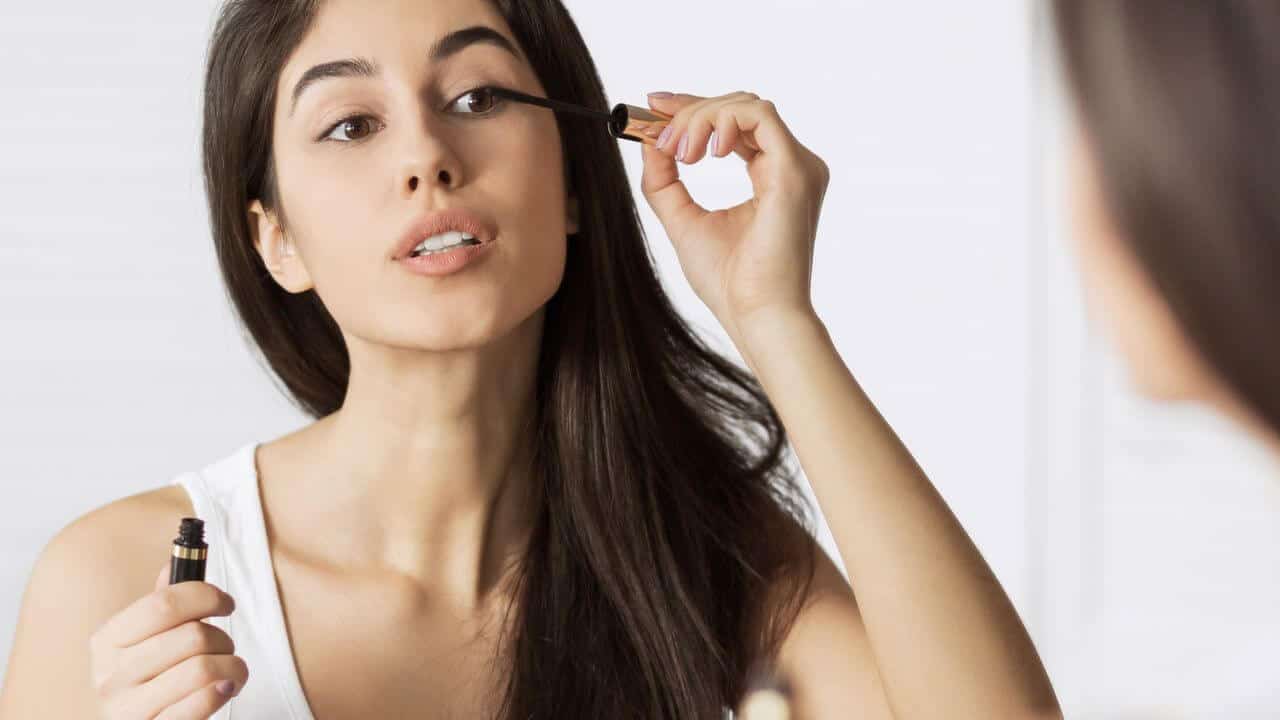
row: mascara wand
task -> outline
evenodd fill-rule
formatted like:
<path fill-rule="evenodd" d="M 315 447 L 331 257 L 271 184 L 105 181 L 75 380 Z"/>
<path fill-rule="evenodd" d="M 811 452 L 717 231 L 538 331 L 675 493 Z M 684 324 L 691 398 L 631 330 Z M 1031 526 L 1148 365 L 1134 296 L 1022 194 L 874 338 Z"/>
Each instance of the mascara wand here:
<path fill-rule="evenodd" d="M 488 91 L 495 95 L 519 102 L 540 106 L 577 115 L 606 123 L 611 134 L 616 138 L 654 145 L 657 138 L 673 116 L 650 109 L 623 103 L 618 104 L 608 113 L 569 103 L 535 96 L 504 88 L 488 87 Z"/>

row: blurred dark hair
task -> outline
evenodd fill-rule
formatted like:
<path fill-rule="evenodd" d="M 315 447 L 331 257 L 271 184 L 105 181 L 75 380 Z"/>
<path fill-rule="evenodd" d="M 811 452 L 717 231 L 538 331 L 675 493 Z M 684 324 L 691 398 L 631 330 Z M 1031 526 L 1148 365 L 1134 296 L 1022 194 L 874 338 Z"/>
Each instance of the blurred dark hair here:
<path fill-rule="evenodd" d="M 1280 2 L 1265 0 L 1053 0 L 1053 17 L 1075 102 L 1098 167 L 1104 197 L 1123 234 L 1192 343 L 1239 399 L 1274 430 L 1280 432 L 1280 151 Z"/>
<path fill-rule="evenodd" d="M 581 232 L 569 244 L 563 283 L 547 305 L 536 387 L 537 417 L 534 477 L 541 487 L 537 524 L 521 564 L 512 632 L 503 644 L 505 688 L 499 718 L 722 718 L 724 708 L 735 704 L 756 661 L 773 655 L 806 595 L 813 576 L 812 522 L 785 454 L 787 436 L 772 406 L 751 374 L 710 349 L 675 311 L 655 274 L 617 141 L 596 124 L 558 114 L 568 188 L 579 188 Z M 274 171 L 271 142 L 276 85 L 280 71 L 315 19 L 320 0 L 230 0 L 222 8 L 209 45 L 204 93 L 203 161 L 213 240 L 226 289 L 241 322 L 296 405 L 317 419 L 342 407 L 350 362 L 340 331 L 314 291 L 290 295 L 268 275 L 253 247 L 247 207 L 256 197 L 288 225 Z M 609 108 L 598 73 L 578 29 L 559 0 L 490 0 L 507 22 L 550 97 L 604 110 Z"/>

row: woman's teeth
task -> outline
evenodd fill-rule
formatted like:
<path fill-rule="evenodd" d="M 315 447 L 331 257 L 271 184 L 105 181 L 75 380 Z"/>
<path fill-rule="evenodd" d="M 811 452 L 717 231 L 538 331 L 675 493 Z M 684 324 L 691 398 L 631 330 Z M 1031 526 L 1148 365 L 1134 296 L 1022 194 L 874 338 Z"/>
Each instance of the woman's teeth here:
<path fill-rule="evenodd" d="M 472 236 L 458 231 L 453 231 L 434 236 L 424 241 L 416 247 L 409 257 L 416 257 L 420 255 L 445 252 L 462 245 L 477 245 L 481 243 Z"/>

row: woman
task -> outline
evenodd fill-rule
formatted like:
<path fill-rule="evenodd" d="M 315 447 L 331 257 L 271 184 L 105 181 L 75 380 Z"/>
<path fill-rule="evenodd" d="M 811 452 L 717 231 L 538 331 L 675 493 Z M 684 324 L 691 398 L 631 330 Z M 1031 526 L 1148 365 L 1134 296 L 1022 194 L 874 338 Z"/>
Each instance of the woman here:
<path fill-rule="evenodd" d="M 41 556 L 28 589 L 2 713 L 131 718 L 292 717 L 717 718 L 740 701 L 753 668 L 772 663 L 792 678 L 803 718 L 1058 716 L 1056 700 L 1035 651 L 1005 593 L 940 497 L 848 373 L 810 302 L 809 277 L 828 168 L 792 136 L 772 104 L 752 94 L 654 96 L 652 107 L 675 116 L 660 147 L 643 146 L 643 191 L 675 246 L 685 275 L 745 357 L 754 377 L 706 347 L 672 308 L 649 261 L 617 142 L 595 124 L 482 92 L 489 85 L 606 109 L 606 97 L 582 38 L 558 0 L 411 2 L 235 0 L 224 7 L 211 42 L 205 93 L 204 155 L 213 234 L 227 291 L 248 332 L 293 399 L 317 421 L 289 435 L 245 448 L 164 488 L 112 503 L 63 529 Z M 708 212 L 694 203 L 679 180 L 678 165 L 734 152 L 746 161 L 755 197 L 731 209 Z M 167 586 L 155 566 L 180 516 L 205 517 L 212 551 L 208 581 Z M 783 453 L 789 439 L 814 487 L 853 580 L 852 590 L 806 529 Z M 455 228 L 483 243 L 466 266 L 429 260 L 452 274 L 425 275 L 415 250 L 427 238 Z M 91 679 L 51 698 L 45 690 L 66 677 Z M 114 537 L 110 558 L 92 554 Z"/>
<path fill-rule="evenodd" d="M 1155 3 L 1058 0 L 1053 5 L 1066 71 L 1076 102 L 1079 130 L 1073 152 L 1076 237 L 1090 294 L 1144 393 L 1160 399 L 1203 402 L 1236 419 L 1269 446 L 1280 451 L 1280 340 L 1275 318 L 1280 306 L 1280 192 L 1280 88 L 1280 51 L 1273 39 L 1280 27 L 1280 6 L 1268 0 L 1183 1 Z"/>

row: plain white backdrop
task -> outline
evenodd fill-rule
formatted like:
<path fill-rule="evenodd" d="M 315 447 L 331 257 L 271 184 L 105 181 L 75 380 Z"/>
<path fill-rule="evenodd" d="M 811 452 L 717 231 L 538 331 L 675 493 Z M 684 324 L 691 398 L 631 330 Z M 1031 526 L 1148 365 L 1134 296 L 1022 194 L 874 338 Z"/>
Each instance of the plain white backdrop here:
<path fill-rule="evenodd" d="M 1110 350 L 1087 324 L 1063 219 L 1060 139 L 1067 121 L 1039 5 L 1018 0 L 975 3 L 763 0 L 696 3 L 650 0 L 642 13 L 597 0 L 569 0 L 613 102 L 645 105 L 644 93 L 664 89 L 712 96 L 746 89 L 773 100 L 795 135 L 833 169 L 816 246 L 813 298 L 845 361 L 936 483 L 999 576 L 1036 638 L 1069 717 L 1244 717 L 1280 714 L 1274 668 L 1280 665 L 1280 471 L 1249 439 L 1204 411 L 1153 406 L 1134 396 Z M 0 5 L 0 373 L 0 664 L 8 657 L 22 591 L 40 548 L 72 519 L 111 500 L 160 486 L 253 440 L 268 440 L 309 422 L 282 397 L 239 333 L 220 284 L 209 235 L 198 153 L 203 52 L 218 4 L 215 0 L 79 2 Z M 640 146 L 621 143 L 660 273 L 680 309 L 731 355 L 737 352 L 684 280 L 664 232 L 639 192 Z M 750 194 L 742 162 L 732 157 L 680 168 L 700 203 L 725 208 Z M 825 527 L 819 538 L 836 555 Z"/>

